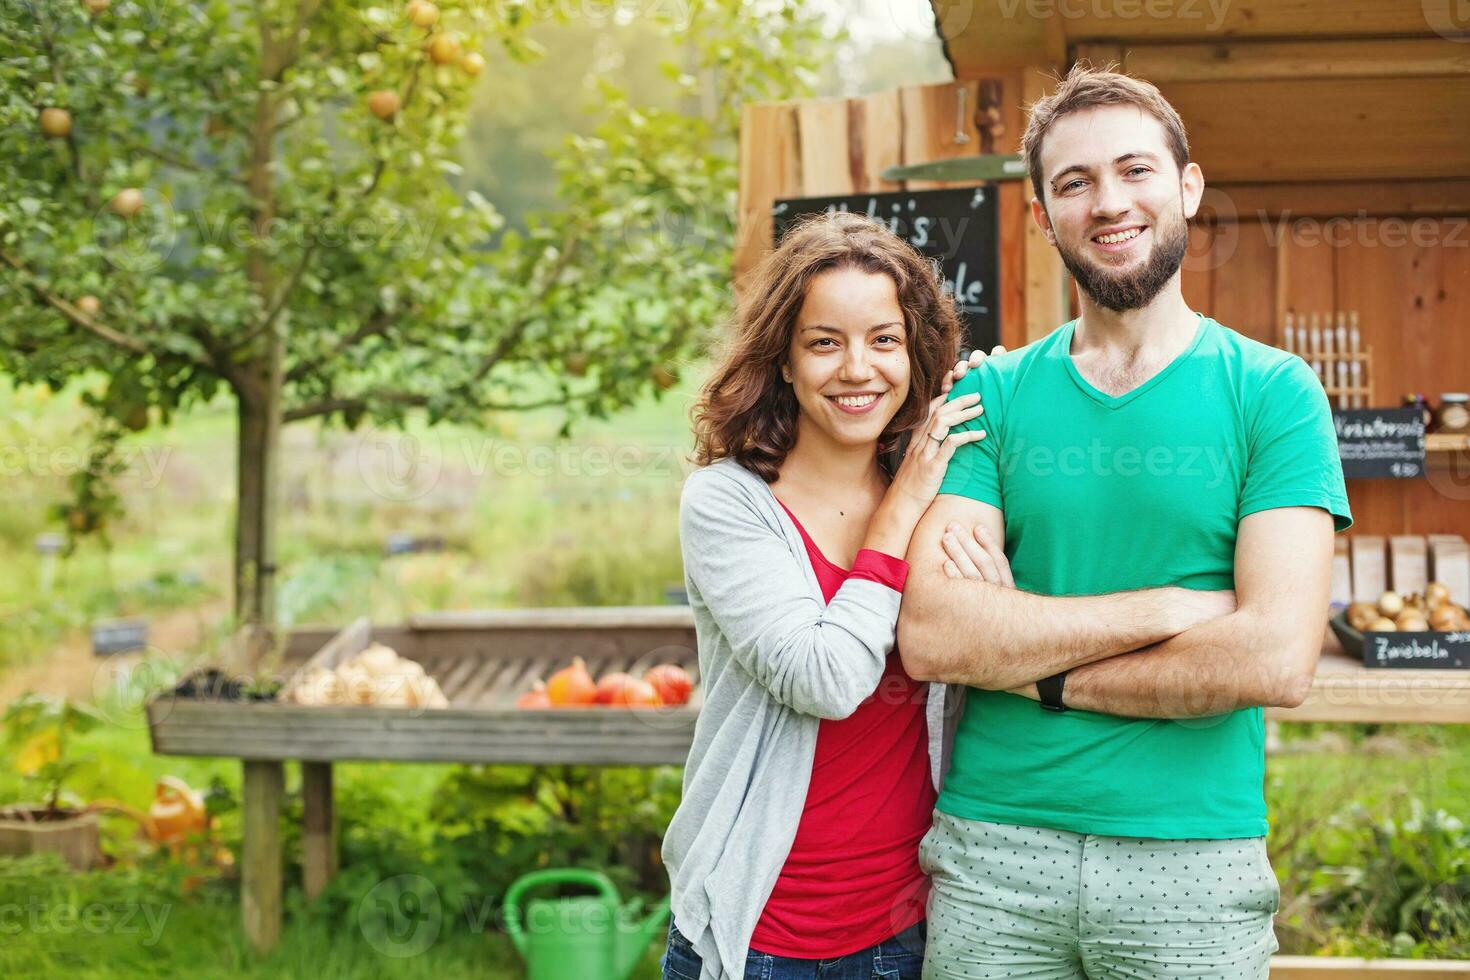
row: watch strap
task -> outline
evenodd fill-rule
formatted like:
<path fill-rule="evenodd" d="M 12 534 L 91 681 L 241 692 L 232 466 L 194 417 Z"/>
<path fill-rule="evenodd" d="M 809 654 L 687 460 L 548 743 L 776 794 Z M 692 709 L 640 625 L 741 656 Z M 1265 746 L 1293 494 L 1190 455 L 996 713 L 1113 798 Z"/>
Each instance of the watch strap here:
<path fill-rule="evenodd" d="M 1057 712 L 1063 712 L 1068 710 L 1063 700 L 1065 679 L 1068 672 L 1063 671 L 1049 677 L 1038 680 L 1036 683 L 1041 709 Z"/>

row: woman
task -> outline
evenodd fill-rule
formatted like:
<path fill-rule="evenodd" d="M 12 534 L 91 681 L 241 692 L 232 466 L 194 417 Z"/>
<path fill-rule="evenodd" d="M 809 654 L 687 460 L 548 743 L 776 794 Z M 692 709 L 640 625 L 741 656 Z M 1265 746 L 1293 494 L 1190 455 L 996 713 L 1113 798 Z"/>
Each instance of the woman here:
<path fill-rule="evenodd" d="M 904 674 L 894 642 L 908 543 L 958 446 L 984 438 L 984 432 L 949 432 L 982 412 L 977 395 L 944 402 L 954 378 L 985 355 L 953 366 L 959 342 L 958 315 L 933 266 L 899 238 L 868 218 L 839 213 L 816 217 L 790 230 L 753 278 L 731 342 L 695 406 L 696 460 L 705 465 L 687 480 L 681 501 L 680 528 L 688 591 L 695 615 L 704 699 L 684 777 L 683 798 L 664 840 L 663 855 L 671 876 L 673 916 L 663 975 L 683 980 L 814 975 L 816 960 L 838 961 L 855 976 L 920 977 L 927 881 L 918 866 L 917 846 L 931 824 L 942 700 Z M 894 449 L 905 433 L 914 436 L 898 461 Z"/>

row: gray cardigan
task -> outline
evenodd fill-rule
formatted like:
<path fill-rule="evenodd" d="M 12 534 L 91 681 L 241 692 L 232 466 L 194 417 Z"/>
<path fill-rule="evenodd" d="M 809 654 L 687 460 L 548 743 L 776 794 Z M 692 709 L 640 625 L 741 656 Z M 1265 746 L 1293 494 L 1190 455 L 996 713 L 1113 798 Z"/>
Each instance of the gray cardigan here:
<path fill-rule="evenodd" d="M 687 590 L 695 619 L 703 700 L 684 774 L 682 799 L 664 838 L 662 856 L 671 877 L 673 921 L 704 961 L 700 980 L 742 978 L 751 935 L 792 845 L 805 802 L 820 719 L 846 718 L 876 689 L 895 639 L 900 594 L 866 579 L 848 579 L 826 604 L 800 534 L 763 479 L 729 459 L 691 473 L 682 490 L 679 524 Z M 945 685 L 931 683 L 927 708 L 932 774 L 938 788 L 947 761 L 948 731 L 958 716 L 959 698 L 945 698 Z"/>

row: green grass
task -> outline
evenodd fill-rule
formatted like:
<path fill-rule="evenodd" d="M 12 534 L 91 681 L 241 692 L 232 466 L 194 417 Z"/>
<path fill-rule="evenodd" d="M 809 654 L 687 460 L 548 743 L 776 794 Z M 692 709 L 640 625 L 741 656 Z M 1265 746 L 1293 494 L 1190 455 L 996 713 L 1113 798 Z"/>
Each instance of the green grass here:
<path fill-rule="evenodd" d="M 1413 795 L 1428 803 L 1470 818 L 1470 730 L 1463 726 L 1411 725 L 1358 726 L 1330 724 L 1288 724 L 1282 724 L 1282 733 L 1288 744 L 1327 730 L 1341 736 L 1347 749 L 1343 753 L 1276 754 L 1267 758 L 1268 797 L 1277 809 L 1285 809 L 1291 795 L 1348 790 L 1353 800 L 1368 807 L 1386 804 L 1403 795 Z M 1399 742 L 1404 754 L 1380 754 L 1374 743 L 1364 740 L 1383 735 Z"/>
<path fill-rule="evenodd" d="M 70 977 L 79 980 L 116 980 L 120 978 L 267 980 L 446 980 L 453 978 L 507 980 L 524 976 L 519 957 L 503 933 L 478 934 L 445 928 L 442 917 L 458 912 L 444 909 L 421 920 L 413 930 L 386 939 L 371 928 L 341 928 L 297 916 L 287 922 L 279 946 L 265 955 L 249 949 L 239 929 L 239 905 L 224 887 L 209 886 L 184 897 L 146 881 L 134 883 L 113 872 L 49 877 L 5 875 L 0 861 L 0 908 L 10 909 L 5 943 L 0 943 L 0 975 L 17 978 Z M 638 966 L 633 980 L 658 978 L 659 943 L 654 942 Z"/>
<path fill-rule="evenodd" d="M 214 874 L 204 886 L 181 894 L 177 880 L 188 869 L 168 863 L 136 841 L 136 825 L 123 816 L 104 820 L 104 850 L 124 858 L 116 868 L 83 874 L 0 859 L 0 930 L 9 930 L 0 946 L 0 977 L 103 977 L 310 978 L 509 978 L 522 976 L 518 958 L 505 936 L 496 929 L 497 908 L 451 907 L 447 897 L 421 935 L 407 931 L 383 937 L 373 926 L 374 892 L 363 896 L 345 923 L 304 906 L 298 882 L 288 873 L 286 927 L 279 947 L 266 956 L 252 952 L 242 937 L 236 881 Z M 103 706 L 115 723 L 76 737 L 75 753 L 91 760 L 71 786 L 83 798 L 113 797 L 145 810 L 157 777 L 170 773 L 201 789 L 217 778 L 238 800 L 241 767 L 238 761 L 152 755 L 142 714 L 124 707 Z M 368 789 L 427 832 L 427 811 L 436 786 L 454 767 L 428 764 L 346 763 L 334 767 L 339 804 Z M 239 850 L 239 811 L 231 809 L 220 816 L 218 836 Z M 13 773 L 0 772 L 0 801 L 26 798 L 26 788 Z M 654 942 L 634 976 L 636 980 L 657 978 L 660 946 Z M 287 766 L 287 796 L 299 789 L 299 769 Z M 288 858 L 292 857 L 294 834 L 288 825 Z M 388 866 L 374 871 L 387 877 L 396 871 Z"/>

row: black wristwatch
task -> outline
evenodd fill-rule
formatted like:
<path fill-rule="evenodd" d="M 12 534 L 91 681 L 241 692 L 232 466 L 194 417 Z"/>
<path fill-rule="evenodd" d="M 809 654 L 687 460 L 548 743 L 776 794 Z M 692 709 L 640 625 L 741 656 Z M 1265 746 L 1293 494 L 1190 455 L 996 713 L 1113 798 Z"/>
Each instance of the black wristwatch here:
<path fill-rule="evenodd" d="M 1068 710 L 1063 700 L 1064 684 L 1068 671 L 1061 672 L 1036 682 L 1041 709 L 1057 712 L 1064 712 Z"/>

